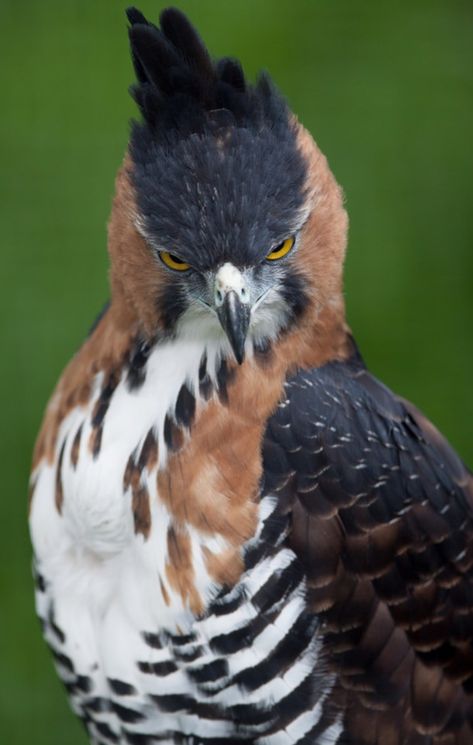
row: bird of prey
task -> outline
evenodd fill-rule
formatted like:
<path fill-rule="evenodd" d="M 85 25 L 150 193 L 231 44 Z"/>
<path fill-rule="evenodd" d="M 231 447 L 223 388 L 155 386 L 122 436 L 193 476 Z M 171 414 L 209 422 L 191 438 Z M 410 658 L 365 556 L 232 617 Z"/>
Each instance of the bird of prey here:
<path fill-rule="evenodd" d="M 45 415 L 34 456 L 30 520 L 35 561 L 36 603 L 44 634 L 74 709 L 95 745 L 173 743 L 181 745 L 248 743 L 255 745 L 469 745 L 473 742 L 473 478 L 438 431 L 409 403 L 397 397 L 367 371 L 345 319 L 341 282 L 348 226 L 342 195 L 322 153 L 265 75 L 250 86 L 235 59 L 213 60 L 187 18 L 174 8 L 163 11 L 159 27 L 132 8 L 128 12 L 132 56 L 137 79 L 132 92 L 140 110 L 118 178 L 109 227 L 111 301 L 61 377 Z"/>

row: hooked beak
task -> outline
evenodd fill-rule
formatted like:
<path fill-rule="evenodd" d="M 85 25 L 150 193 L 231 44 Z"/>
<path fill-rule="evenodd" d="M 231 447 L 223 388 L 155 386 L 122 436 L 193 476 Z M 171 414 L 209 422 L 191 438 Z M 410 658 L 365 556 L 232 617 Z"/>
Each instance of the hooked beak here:
<path fill-rule="evenodd" d="M 245 344 L 250 322 L 251 308 L 250 297 L 244 274 L 230 262 L 226 262 L 218 270 L 215 276 L 214 293 L 214 307 L 221 325 L 227 336 L 238 364 L 242 364 L 245 354 Z"/>
<path fill-rule="evenodd" d="M 216 311 L 222 327 L 226 334 L 229 341 L 238 364 L 242 364 L 245 354 L 245 344 L 250 321 L 251 308 L 249 304 L 241 301 L 236 291 L 231 289 L 224 294 L 223 299 Z"/>

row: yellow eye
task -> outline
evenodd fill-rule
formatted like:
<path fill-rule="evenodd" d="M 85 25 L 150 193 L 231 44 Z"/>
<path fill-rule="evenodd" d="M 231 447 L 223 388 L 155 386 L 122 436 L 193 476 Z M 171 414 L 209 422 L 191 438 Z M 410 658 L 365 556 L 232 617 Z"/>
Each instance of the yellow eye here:
<path fill-rule="evenodd" d="M 159 254 L 161 259 L 166 266 L 172 270 L 184 272 L 190 269 L 190 264 L 185 262 L 181 260 L 177 257 L 168 252 L 164 251 Z"/>
<path fill-rule="evenodd" d="M 295 241 L 294 237 L 289 237 L 284 241 L 273 249 L 265 258 L 272 261 L 280 259 L 287 255 L 293 247 Z"/>

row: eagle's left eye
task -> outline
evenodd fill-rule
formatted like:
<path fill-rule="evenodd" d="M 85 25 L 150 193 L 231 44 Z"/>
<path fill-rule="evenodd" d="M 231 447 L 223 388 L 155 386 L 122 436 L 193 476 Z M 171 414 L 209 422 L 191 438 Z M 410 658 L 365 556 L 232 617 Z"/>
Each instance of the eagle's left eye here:
<path fill-rule="evenodd" d="M 295 238 L 293 237 L 289 237 L 280 244 L 273 249 L 266 257 L 266 259 L 272 261 L 280 259 L 287 255 L 294 246 Z"/>
<path fill-rule="evenodd" d="M 175 271 L 186 271 L 190 269 L 190 264 L 183 261 L 174 255 L 166 251 L 162 251 L 159 255 L 162 262 L 169 268 Z"/>

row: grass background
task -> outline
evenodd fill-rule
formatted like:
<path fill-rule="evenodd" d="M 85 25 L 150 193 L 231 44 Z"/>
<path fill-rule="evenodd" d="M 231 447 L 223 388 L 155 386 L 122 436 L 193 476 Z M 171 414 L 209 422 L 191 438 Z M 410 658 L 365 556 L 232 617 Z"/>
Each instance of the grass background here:
<path fill-rule="evenodd" d="M 238 55 L 250 77 L 262 66 L 269 70 L 306 126 L 313 132 L 345 190 L 351 222 L 346 288 L 349 319 L 370 368 L 394 389 L 417 403 L 440 427 L 467 461 L 473 462 L 473 342 L 473 227 L 472 204 L 473 144 L 473 6 L 470 0 L 406 0 L 396 3 L 379 0 L 221 0 L 183 0 L 178 4 L 195 22 L 215 55 Z M 122 0 L 0 0 L 0 153 L 1 273 L 0 312 L 1 344 L 1 441 L 2 494 L 0 500 L 0 741 L 12 745 L 85 745 L 83 730 L 70 713 L 34 617 L 26 513 L 27 480 L 31 450 L 45 402 L 61 370 L 108 295 L 105 232 L 115 173 L 126 145 L 129 119 L 135 113 L 126 89 L 132 80 Z M 140 8 L 154 20 L 164 3 L 142 0 Z"/>

